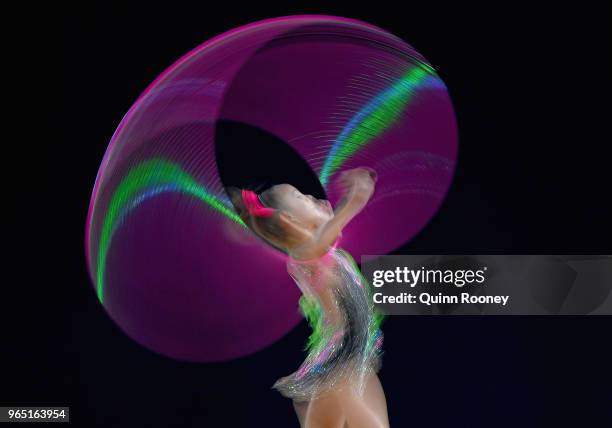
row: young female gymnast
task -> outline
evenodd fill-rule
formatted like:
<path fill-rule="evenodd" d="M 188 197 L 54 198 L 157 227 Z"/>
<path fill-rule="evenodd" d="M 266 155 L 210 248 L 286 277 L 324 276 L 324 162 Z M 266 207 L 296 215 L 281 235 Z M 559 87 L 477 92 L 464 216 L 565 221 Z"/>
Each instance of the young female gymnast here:
<path fill-rule="evenodd" d="M 318 200 L 309 195 L 305 195 L 289 184 L 276 185 L 258 195 L 252 191 L 229 188 L 228 192 L 238 213 L 251 230 L 270 244 L 289 255 L 287 265 L 288 271 L 301 290 L 300 309 L 314 330 L 308 341 L 308 356 L 296 372 L 277 381 L 274 386 L 281 394 L 292 399 L 302 428 L 376 428 L 389 426 L 385 396 L 377 374 L 380 366 L 382 334 L 379 328 L 382 316 L 374 307 L 370 298 L 370 289 L 350 255 L 337 247 L 337 241 L 347 223 L 362 210 L 373 193 L 376 176 L 375 171 L 364 168 L 356 168 L 343 173 L 340 178 L 344 196 L 334 210 L 328 200 Z"/>

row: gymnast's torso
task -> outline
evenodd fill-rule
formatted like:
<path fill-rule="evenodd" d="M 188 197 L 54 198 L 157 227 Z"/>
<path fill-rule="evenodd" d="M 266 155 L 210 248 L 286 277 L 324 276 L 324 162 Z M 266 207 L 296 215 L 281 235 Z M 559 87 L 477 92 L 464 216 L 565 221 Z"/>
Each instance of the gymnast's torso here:
<path fill-rule="evenodd" d="M 360 394 L 366 374 L 379 371 L 381 361 L 383 336 L 380 327 L 383 316 L 372 303 L 370 286 L 360 272 L 352 257 L 344 250 L 333 247 L 323 256 L 313 260 L 303 261 L 289 258 L 287 264 L 288 273 L 292 276 L 302 293 L 300 300 L 300 310 L 308 321 L 313 331 L 308 340 L 307 349 L 308 355 L 297 371 L 278 380 L 273 386 L 282 394 L 297 401 L 309 401 L 325 394 L 335 387 L 346 384 Z"/>

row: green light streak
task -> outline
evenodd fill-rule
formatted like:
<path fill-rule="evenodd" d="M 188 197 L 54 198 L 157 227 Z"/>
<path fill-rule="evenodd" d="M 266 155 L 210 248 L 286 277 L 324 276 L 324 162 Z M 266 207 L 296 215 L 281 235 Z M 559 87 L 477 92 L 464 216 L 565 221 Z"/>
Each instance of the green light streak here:
<path fill-rule="evenodd" d="M 329 179 L 349 157 L 380 135 L 394 124 L 406 107 L 414 97 L 419 86 L 427 77 L 435 73 L 433 69 L 425 63 L 411 69 L 402 76 L 393 84 L 375 97 L 353 116 L 337 137 L 328 154 L 319 175 L 320 182 L 325 187 Z"/>
<path fill-rule="evenodd" d="M 97 260 L 96 281 L 97 298 L 103 303 L 104 293 L 104 275 L 107 255 L 114 232 L 126 215 L 144 201 L 159 194 L 170 191 L 177 191 L 193 196 L 236 223 L 246 228 L 246 226 L 230 205 L 210 193 L 189 174 L 178 165 L 174 163 L 160 159 L 152 159 L 143 162 L 128 172 L 114 192 L 107 210 L 102 226 Z"/>

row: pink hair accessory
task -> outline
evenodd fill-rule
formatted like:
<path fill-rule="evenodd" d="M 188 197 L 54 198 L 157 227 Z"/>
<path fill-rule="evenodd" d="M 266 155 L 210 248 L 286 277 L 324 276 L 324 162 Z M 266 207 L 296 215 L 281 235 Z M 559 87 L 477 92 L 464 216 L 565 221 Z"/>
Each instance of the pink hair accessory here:
<path fill-rule="evenodd" d="M 265 207 L 263 205 L 255 192 L 247 190 L 242 190 L 242 197 L 245 205 L 250 215 L 257 217 L 269 217 L 273 215 L 276 209 Z"/>

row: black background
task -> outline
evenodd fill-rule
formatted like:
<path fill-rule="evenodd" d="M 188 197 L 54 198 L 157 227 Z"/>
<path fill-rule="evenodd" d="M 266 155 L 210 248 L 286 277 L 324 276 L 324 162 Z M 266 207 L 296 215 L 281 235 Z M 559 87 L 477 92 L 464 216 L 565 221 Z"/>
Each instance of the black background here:
<path fill-rule="evenodd" d="M 605 154 L 611 140 L 607 126 L 609 119 L 609 23 L 603 10 L 585 2 L 535 7 L 532 3 L 445 6 L 440 3 L 382 2 L 355 4 L 286 1 L 280 5 L 230 2 L 206 2 L 127 5 L 103 3 L 66 10 L 56 25 L 63 25 L 65 40 L 51 55 L 52 66 L 60 73 L 61 100 L 50 113 L 54 119 L 48 142 L 53 187 L 43 184 L 51 193 L 55 237 L 49 243 L 52 262 L 43 282 L 36 286 L 36 313 L 23 324 L 27 331 L 3 358 L 16 357 L 16 366 L 7 365 L 7 382 L 0 381 L 3 402 L 12 405 L 70 405 L 72 425 L 88 427 L 184 426 L 195 427 L 298 427 L 290 402 L 269 388 L 276 379 L 295 370 L 303 358 L 301 349 L 309 331 L 304 323 L 274 345 L 251 356 L 223 364 L 190 364 L 170 360 L 144 349 L 123 334 L 98 303 L 88 278 L 84 257 L 84 225 L 90 194 L 106 145 L 123 115 L 147 84 L 183 54 L 213 36 L 237 26 L 268 17 L 307 13 L 342 15 L 371 22 L 407 40 L 433 64 L 449 88 L 459 123 L 460 146 L 456 176 L 446 201 L 432 222 L 398 253 L 586 253 L 611 253 L 610 160 Z M 380 376 L 387 397 L 391 427 L 481 427 L 610 426 L 612 403 L 610 317 L 548 317 L 390 317 L 384 326 L 386 354 Z"/>

